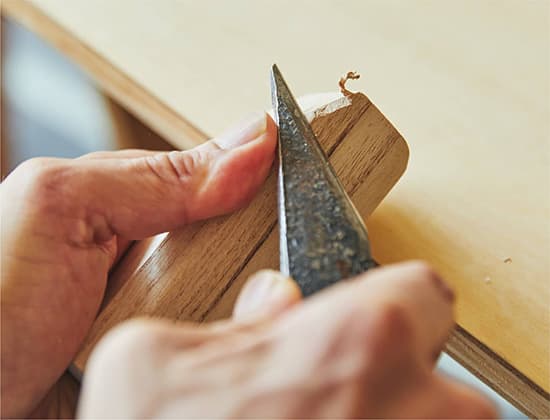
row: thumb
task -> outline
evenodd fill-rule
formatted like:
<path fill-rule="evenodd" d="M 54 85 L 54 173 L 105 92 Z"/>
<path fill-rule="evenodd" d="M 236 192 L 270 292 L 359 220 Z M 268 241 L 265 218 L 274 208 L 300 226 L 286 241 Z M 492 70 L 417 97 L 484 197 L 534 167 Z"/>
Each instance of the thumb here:
<path fill-rule="evenodd" d="M 251 276 L 240 293 L 235 306 L 233 314 L 234 319 L 239 320 L 253 316 L 274 316 L 282 312 L 302 299 L 301 291 L 295 281 L 277 271 L 271 270 L 262 270 Z"/>
<path fill-rule="evenodd" d="M 240 124 L 222 135 L 188 151 L 149 153 L 133 158 L 92 159 L 73 161 L 73 182 L 78 200 L 97 240 L 106 240 L 114 233 L 130 239 L 139 239 L 161 232 L 171 230 L 184 224 L 229 212 L 238 208 L 251 199 L 267 176 L 273 160 L 276 143 L 276 125 L 270 117 L 263 113 Z"/>

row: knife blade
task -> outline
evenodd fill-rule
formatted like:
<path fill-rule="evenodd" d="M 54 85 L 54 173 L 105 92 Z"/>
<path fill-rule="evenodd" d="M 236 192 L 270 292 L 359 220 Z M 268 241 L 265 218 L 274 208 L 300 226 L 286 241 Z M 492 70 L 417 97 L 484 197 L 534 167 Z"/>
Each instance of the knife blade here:
<path fill-rule="evenodd" d="M 369 240 L 365 225 L 341 184 L 320 145 L 309 123 L 287 85 L 278 67 L 274 63 L 271 73 L 271 87 L 274 112 L 278 126 L 278 210 L 280 249 L 280 271 L 297 281 L 305 297 L 341 280 L 355 275 L 377 266 L 371 255 Z"/>

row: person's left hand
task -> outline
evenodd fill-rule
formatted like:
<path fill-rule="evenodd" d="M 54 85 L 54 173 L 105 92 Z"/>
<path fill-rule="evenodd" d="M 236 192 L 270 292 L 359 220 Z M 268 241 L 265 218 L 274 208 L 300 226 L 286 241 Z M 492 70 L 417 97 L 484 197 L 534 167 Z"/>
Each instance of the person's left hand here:
<path fill-rule="evenodd" d="M 276 125 L 263 113 L 219 137 L 189 151 L 164 153 L 135 150 L 93 153 L 78 159 L 34 159 L 21 164 L 0 186 L 2 213 L 1 308 L 2 326 L 1 373 L 2 417 L 26 416 L 30 413 L 71 362 L 94 319 L 101 303 L 109 270 L 131 241 L 176 228 L 186 223 L 232 211 L 248 202 L 264 180 L 271 166 L 276 145 Z"/>

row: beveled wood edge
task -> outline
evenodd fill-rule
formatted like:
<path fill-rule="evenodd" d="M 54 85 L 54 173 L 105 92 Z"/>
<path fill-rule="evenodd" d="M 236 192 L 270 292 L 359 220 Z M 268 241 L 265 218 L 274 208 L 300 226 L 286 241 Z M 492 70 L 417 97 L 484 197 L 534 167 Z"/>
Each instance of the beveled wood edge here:
<path fill-rule="evenodd" d="M 75 37 L 30 2 L 21 0 L 4 0 L 0 2 L 2 15 L 11 18 L 39 35 L 80 66 L 98 85 L 102 90 L 176 147 L 184 149 L 190 148 L 205 141 L 208 137 L 205 133 L 174 111 L 144 87 L 127 76 L 120 70 L 91 47 Z"/>
<path fill-rule="evenodd" d="M 517 408 L 532 418 L 550 418 L 550 394 L 519 371 L 492 350 L 457 324 L 446 344 L 445 352 Z"/>
<path fill-rule="evenodd" d="M 206 140 L 208 136 L 188 121 L 176 113 L 143 87 L 128 77 L 89 46 L 74 37 L 63 28 L 29 2 L 13 0 L 5 0 L 1 2 L 2 15 L 11 17 L 45 39 L 66 55 L 78 63 L 100 86 L 105 92 L 168 140 L 178 147 L 189 148 Z M 446 346 L 447 353 L 516 407 L 532 417 L 541 418 L 550 418 L 550 394 L 524 375 L 461 327 L 457 325 Z M 72 374 L 80 375 L 72 369 Z"/>

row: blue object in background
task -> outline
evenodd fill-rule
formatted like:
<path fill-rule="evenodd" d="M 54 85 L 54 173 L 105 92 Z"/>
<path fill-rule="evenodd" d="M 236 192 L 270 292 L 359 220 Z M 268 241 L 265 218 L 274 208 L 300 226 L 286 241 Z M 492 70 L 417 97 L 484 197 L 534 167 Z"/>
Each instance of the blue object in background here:
<path fill-rule="evenodd" d="M 8 20 L 2 20 L 3 27 L 2 76 L 3 113 L 6 138 L 1 141 L 7 141 L 7 167 L 3 172 L 8 172 L 23 160 L 37 156 L 74 157 L 91 151 L 112 149 L 114 144 L 114 132 L 105 98 L 83 72 L 45 42 L 19 25 Z"/>

